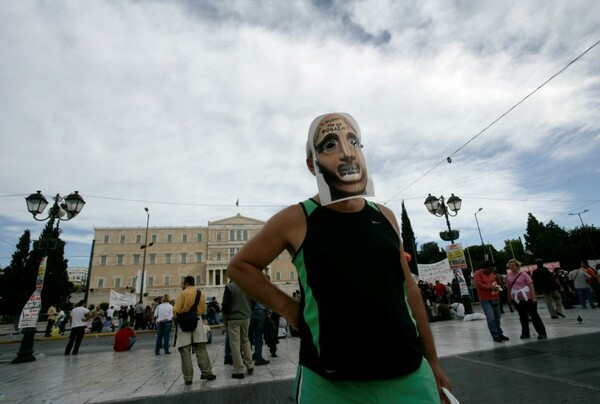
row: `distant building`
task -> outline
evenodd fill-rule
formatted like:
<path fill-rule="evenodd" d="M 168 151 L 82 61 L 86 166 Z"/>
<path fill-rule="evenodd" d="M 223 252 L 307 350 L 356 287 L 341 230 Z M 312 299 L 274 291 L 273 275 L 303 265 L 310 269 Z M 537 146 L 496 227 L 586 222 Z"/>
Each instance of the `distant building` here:
<path fill-rule="evenodd" d="M 76 286 L 85 286 L 87 281 L 88 267 L 68 267 L 67 270 L 69 281 L 73 283 Z"/>
<path fill-rule="evenodd" d="M 146 248 L 144 290 L 144 303 L 150 303 L 154 299 L 167 293 L 174 297 L 181 293 L 181 284 L 184 277 L 190 275 L 195 277 L 196 283 L 208 298 L 216 297 L 221 302 L 224 286 L 228 283 L 227 270 L 228 262 L 247 241 L 256 235 L 265 222 L 239 215 L 217 221 L 209 221 L 207 227 L 149 227 L 147 244 L 154 243 Z M 144 262 L 145 227 L 95 227 L 95 244 L 90 277 L 90 288 L 88 299 L 90 304 L 108 302 L 111 289 L 121 292 L 132 292 L 138 294 L 140 285 L 138 281 Z M 269 265 L 265 271 L 276 285 L 290 294 L 298 288 L 296 270 L 288 253 L 284 252 Z"/>

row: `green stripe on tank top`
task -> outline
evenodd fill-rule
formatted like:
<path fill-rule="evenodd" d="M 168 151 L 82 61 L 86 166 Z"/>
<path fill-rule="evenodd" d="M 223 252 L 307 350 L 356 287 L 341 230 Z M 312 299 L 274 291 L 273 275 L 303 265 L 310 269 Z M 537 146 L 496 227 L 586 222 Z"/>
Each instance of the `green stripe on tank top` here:
<path fill-rule="evenodd" d="M 320 353 L 319 337 L 320 333 L 318 307 L 316 300 L 313 296 L 313 293 L 307 282 L 307 275 L 304 263 L 303 251 L 301 249 L 294 259 L 293 263 L 297 270 L 299 280 L 303 286 L 305 306 L 303 312 L 304 319 L 311 333 L 314 345 L 319 355 Z"/>

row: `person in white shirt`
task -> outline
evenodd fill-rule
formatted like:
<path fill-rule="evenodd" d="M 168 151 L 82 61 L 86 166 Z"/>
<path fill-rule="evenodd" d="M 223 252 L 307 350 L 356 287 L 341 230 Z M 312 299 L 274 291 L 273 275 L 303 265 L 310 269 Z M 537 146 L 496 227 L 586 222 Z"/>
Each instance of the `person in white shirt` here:
<path fill-rule="evenodd" d="M 86 321 L 92 316 L 91 312 L 85 307 L 86 301 L 82 300 L 78 302 L 78 306 L 71 311 L 71 330 L 68 343 L 66 347 L 64 355 L 70 355 L 72 350 L 73 356 L 78 354 L 79 347 L 84 336 L 87 325 Z"/>
<path fill-rule="evenodd" d="M 165 355 L 170 354 L 169 347 L 170 332 L 172 327 L 173 311 L 173 307 L 170 302 L 170 296 L 166 293 L 161 300 L 161 304 L 157 306 L 154 312 L 157 328 L 157 336 L 155 348 L 155 355 L 160 355 L 160 349 L 164 348 Z"/>

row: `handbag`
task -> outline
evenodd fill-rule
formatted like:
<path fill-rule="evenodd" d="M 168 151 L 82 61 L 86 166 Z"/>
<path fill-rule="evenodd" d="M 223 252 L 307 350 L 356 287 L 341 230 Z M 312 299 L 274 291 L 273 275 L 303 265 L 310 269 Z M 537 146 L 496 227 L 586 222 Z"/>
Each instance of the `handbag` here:
<path fill-rule="evenodd" d="M 191 309 L 187 313 L 183 313 L 177 317 L 177 323 L 183 332 L 193 332 L 197 327 L 198 323 L 197 306 L 199 302 L 200 298 L 200 293 L 201 293 L 198 289 L 197 292 L 194 304 Z"/>

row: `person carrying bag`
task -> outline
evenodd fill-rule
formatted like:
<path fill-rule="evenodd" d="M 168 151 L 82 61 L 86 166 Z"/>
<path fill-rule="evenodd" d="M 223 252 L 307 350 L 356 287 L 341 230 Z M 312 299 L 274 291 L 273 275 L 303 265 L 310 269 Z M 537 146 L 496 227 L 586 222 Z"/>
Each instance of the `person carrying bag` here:
<path fill-rule="evenodd" d="M 191 357 L 193 352 L 197 358 L 198 365 L 202 373 L 200 379 L 210 381 L 217 378 L 212 371 L 212 367 L 207 350 L 207 337 L 203 322 L 199 318 L 204 311 L 205 307 L 205 297 L 195 286 L 195 279 L 191 276 L 186 276 L 183 282 L 182 287 L 183 291 L 177 298 L 173 310 L 176 317 L 176 331 L 174 345 L 178 350 L 181 357 L 183 378 L 186 385 L 191 385 L 193 377 L 193 369 Z"/>

